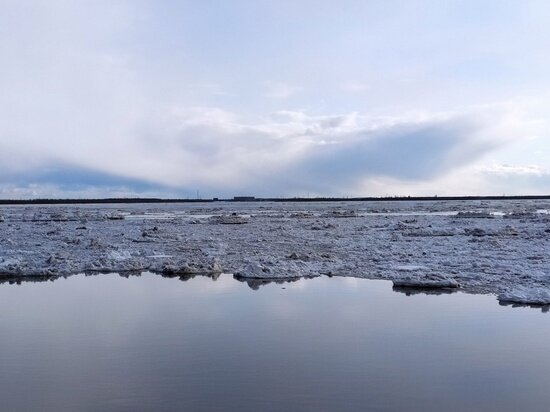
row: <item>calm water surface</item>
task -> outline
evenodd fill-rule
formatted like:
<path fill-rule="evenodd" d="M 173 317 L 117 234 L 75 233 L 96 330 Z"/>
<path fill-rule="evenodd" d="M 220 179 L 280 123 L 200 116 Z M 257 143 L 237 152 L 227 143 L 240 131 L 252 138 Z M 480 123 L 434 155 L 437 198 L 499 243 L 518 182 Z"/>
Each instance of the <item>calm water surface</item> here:
<path fill-rule="evenodd" d="M 117 275 L 75 276 L 53 282 L 0 285 L 0 395 L 2 411 L 360 411 L 477 411 L 547 411 L 550 407 L 550 315 L 530 308 L 499 307 L 494 297 L 459 294 L 410 296 L 392 291 L 390 282 L 339 278 L 318 278 L 283 284 L 262 285 L 256 291 L 224 274 L 215 281 L 204 276 L 183 282 L 150 274 L 125 279 Z"/>

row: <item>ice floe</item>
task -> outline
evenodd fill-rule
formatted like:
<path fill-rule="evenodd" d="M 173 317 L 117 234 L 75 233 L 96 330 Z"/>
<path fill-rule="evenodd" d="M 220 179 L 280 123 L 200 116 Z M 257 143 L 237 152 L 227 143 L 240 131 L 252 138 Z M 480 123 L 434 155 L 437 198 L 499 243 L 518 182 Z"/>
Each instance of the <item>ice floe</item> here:
<path fill-rule="evenodd" d="M 537 305 L 550 305 L 550 287 L 514 286 L 498 295 L 498 300 L 503 302 Z"/>
<path fill-rule="evenodd" d="M 550 288 L 550 216 L 536 211 L 550 209 L 550 201 L 539 201 L 427 202 L 400 202 L 282 203 L 276 202 L 244 203 L 75 206 L 20 206 L 0 207 L 0 280 L 21 277 L 45 278 L 83 273 L 113 272 L 132 273 L 147 271 L 183 278 L 197 274 L 232 273 L 242 279 L 261 281 L 330 275 L 393 280 L 399 288 L 457 288 L 469 292 L 509 295 L 518 287 L 543 292 Z M 496 212 L 507 218 L 495 218 Z"/>
<path fill-rule="evenodd" d="M 401 278 L 392 280 L 395 287 L 399 287 L 404 288 L 404 287 L 413 288 L 457 288 L 461 285 L 454 279 L 439 275 L 435 275 L 430 275 L 405 276 Z"/>

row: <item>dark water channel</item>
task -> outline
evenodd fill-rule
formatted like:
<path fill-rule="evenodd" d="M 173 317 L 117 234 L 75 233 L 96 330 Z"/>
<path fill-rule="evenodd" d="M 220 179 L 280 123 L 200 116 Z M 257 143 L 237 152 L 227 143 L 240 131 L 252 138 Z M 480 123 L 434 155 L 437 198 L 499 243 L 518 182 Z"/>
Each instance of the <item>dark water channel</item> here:
<path fill-rule="evenodd" d="M 125 278 L 114 275 L 76 276 L 51 282 L 0 285 L 0 410 L 5 411 L 446 411 L 547 411 L 550 407 L 550 315 L 530 308 L 500 307 L 494 297 L 461 294 L 433 295 L 395 293 L 389 282 L 326 277 L 281 284 L 252 285 L 257 291 L 225 274 L 215 280 L 201 276 L 185 282 L 150 274 Z"/>

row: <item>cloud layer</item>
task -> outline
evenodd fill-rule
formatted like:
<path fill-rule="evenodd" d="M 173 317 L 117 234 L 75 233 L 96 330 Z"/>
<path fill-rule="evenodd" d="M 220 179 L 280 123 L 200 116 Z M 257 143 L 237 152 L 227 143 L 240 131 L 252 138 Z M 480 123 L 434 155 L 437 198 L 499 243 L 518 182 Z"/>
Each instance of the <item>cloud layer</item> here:
<path fill-rule="evenodd" d="M 423 115 L 415 114 L 399 118 L 372 118 L 356 114 L 325 116 L 309 116 L 302 112 L 281 111 L 252 122 L 245 122 L 233 113 L 211 108 L 167 108 L 145 122 L 141 120 L 117 136 L 119 140 L 111 140 L 111 136 L 95 140 L 95 146 L 76 143 L 67 148 L 63 139 L 51 141 L 32 156 L 32 164 L 26 161 L 27 152 L 19 148 L 3 150 L 4 155 L 12 159 L 12 163 L 4 163 L 0 183 L 23 186 L 43 184 L 58 185 L 60 190 L 85 190 L 90 187 L 101 186 L 111 190 L 125 188 L 129 191 L 189 195 L 198 190 L 209 197 L 243 192 L 266 196 L 315 194 L 322 195 L 352 194 L 360 196 L 364 181 L 374 178 L 385 178 L 406 182 L 434 180 L 475 163 L 478 159 L 518 138 L 517 127 L 522 125 L 518 118 L 514 129 L 511 123 L 512 113 L 492 108 L 470 112 Z"/>
<path fill-rule="evenodd" d="M 539 170 L 548 158 L 547 126 L 532 119 L 545 117 L 545 109 L 533 111 L 518 82 L 501 82 L 489 91 L 490 81 L 472 75 L 473 66 L 502 76 L 524 70 L 502 51 L 509 36 L 496 37 L 504 21 L 514 26 L 538 14 L 528 10 L 493 17 L 499 21 L 451 21 L 442 7 L 421 7 L 398 14 L 384 7 L 365 7 L 350 3 L 336 10 L 329 2 L 312 10 L 305 4 L 278 2 L 278 7 L 238 1 L 220 11 L 205 5 L 170 6 L 136 2 L 4 2 L 0 7 L 0 59 L 5 62 L 0 69 L 0 197 L 119 195 L 194 196 L 198 189 L 205 196 L 231 196 L 240 192 L 266 196 L 318 195 L 453 194 L 491 193 L 495 190 L 518 193 L 550 190 L 548 173 L 515 173 L 527 164 Z M 544 44 L 545 26 L 533 24 L 509 47 L 525 51 L 525 59 L 544 67 L 546 63 L 527 42 L 531 37 Z M 443 20 L 469 38 L 484 33 L 488 35 L 487 50 L 462 43 L 452 51 L 442 47 L 450 34 L 440 26 Z M 409 38 L 398 39 L 388 35 L 399 26 L 411 28 Z M 410 27 L 407 12 L 425 22 L 425 31 Z M 536 107 L 548 107 L 546 95 L 540 90 Z M 521 146 L 525 148 L 500 159 L 502 151 Z M 538 84 L 528 77 L 525 84 L 544 86 L 543 76 Z M 489 171 L 494 164 L 508 164 L 507 168 Z M 313 13 L 315 19 L 293 19 Z"/>

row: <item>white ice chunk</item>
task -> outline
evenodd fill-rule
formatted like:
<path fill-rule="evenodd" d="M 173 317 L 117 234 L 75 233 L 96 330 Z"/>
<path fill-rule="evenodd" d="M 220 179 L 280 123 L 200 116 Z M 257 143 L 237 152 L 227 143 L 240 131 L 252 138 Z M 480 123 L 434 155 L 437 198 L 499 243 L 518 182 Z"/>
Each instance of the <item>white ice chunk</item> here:
<path fill-rule="evenodd" d="M 132 256 L 130 251 L 111 251 L 109 254 L 109 258 L 114 259 L 112 260 L 120 261 L 130 259 Z"/>
<path fill-rule="evenodd" d="M 393 279 L 393 285 L 397 287 L 430 288 L 459 288 L 459 283 L 455 280 L 442 275 L 431 274 L 427 274 L 421 275 L 416 274 L 414 275 L 408 275 L 398 279 Z"/>
<path fill-rule="evenodd" d="M 543 287 L 517 286 L 498 295 L 498 300 L 502 302 L 520 303 L 524 304 L 541 305 L 545 305 L 550 304 L 550 289 Z"/>

